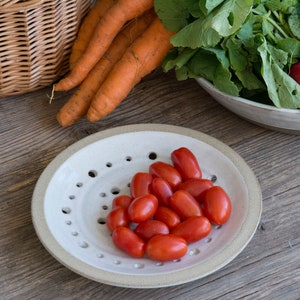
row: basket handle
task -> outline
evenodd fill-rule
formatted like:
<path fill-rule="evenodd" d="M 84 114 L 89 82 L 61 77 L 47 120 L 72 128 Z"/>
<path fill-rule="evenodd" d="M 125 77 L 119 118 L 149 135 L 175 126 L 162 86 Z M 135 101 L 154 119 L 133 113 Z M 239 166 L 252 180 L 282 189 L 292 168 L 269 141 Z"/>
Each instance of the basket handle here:
<path fill-rule="evenodd" d="M 38 7 L 38 5 L 42 4 L 45 1 L 43 0 L 29 0 L 29 1 L 18 3 L 13 4 L 8 6 L 0 6 L 0 13 L 13 12 L 24 11 Z"/>

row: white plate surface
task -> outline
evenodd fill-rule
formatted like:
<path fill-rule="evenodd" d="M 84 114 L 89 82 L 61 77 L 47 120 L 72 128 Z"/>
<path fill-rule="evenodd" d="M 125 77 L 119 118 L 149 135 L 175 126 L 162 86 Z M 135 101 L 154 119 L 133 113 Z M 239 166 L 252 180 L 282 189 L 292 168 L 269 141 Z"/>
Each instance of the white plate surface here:
<path fill-rule="evenodd" d="M 40 177 L 34 190 L 32 202 L 32 217 L 34 226 L 39 238 L 47 250 L 61 263 L 78 274 L 96 281 L 111 285 L 136 288 L 151 288 L 175 285 L 198 279 L 214 272 L 223 267 L 236 257 L 247 245 L 255 233 L 262 212 L 262 198 L 259 184 L 253 172 L 241 157 L 229 147 L 214 138 L 194 130 L 170 125 L 140 124 L 113 128 L 89 136 L 77 142 L 62 152 L 49 164 Z M 161 263 L 145 258 L 132 258 L 115 248 L 105 224 L 101 224 L 110 210 L 112 199 L 119 194 L 129 194 L 129 183 L 133 175 L 138 171 L 147 171 L 150 164 L 158 160 L 170 162 L 170 152 L 182 146 L 188 147 L 198 158 L 205 179 L 215 175 L 217 179 L 216 184 L 222 186 L 232 199 L 233 208 L 230 220 L 220 228 L 214 228 L 208 238 L 189 245 L 188 253 L 181 260 Z"/>

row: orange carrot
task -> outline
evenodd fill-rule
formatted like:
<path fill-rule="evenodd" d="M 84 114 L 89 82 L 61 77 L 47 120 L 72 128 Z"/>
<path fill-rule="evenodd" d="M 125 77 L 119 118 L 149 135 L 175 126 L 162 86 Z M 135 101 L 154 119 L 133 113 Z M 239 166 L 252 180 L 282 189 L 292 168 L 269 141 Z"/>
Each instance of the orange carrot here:
<path fill-rule="evenodd" d="M 96 0 L 94 5 L 85 17 L 81 25 L 76 38 L 73 44 L 71 51 L 69 63 L 71 69 L 73 68 L 78 59 L 82 54 L 86 48 L 87 45 L 99 21 L 106 11 L 108 9 L 114 4 L 116 0 Z"/>
<path fill-rule="evenodd" d="M 86 114 L 90 105 L 92 99 L 110 71 L 115 63 L 119 60 L 130 45 L 137 37 L 143 33 L 155 17 L 154 9 L 152 9 L 139 17 L 130 21 L 116 37 L 107 51 L 100 60 L 90 72 L 80 86 L 60 110 L 56 117 L 61 126 L 68 126 L 73 124 Z"/>
<path fill-rule="evenodd" d="M 87 114 L 87 118 L 90 122 L 94 122 L 107 115 L 114 110 L 119 103 L 127 96 L 135 85 L 145 76 L 151 72 L 160 65 L 164 56 L 172 47 L 169 40 L 173 33 L 166 29 L 157 17 L 156 17 L 149 27 L 128 49 L 119 61 L 115 65 L 93 99 Z"/>
<path fill-rule="evenodd" d="M 111 43 L 126 22 L 138 16 L 153 7 L 153 0 L 118 0 L 115 5 L 108 9 L 105 14 L 100 20 L 88 45 L 86 50 L 77 62 L 69 75 L 61 80 L 56 84 L 54 86 L 54 91 L 67 91 L 75 87 L 81 83 L 90 71 L 108 49 Z"/>

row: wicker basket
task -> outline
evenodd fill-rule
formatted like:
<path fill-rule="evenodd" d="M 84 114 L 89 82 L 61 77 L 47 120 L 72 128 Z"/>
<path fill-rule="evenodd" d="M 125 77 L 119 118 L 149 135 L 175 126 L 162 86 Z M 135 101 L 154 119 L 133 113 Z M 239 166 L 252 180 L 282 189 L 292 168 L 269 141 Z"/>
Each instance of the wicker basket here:
<path fill-rule="evenodd" d="M 92 2 L 91 0 L 26 0 L 0 0 L 0 98 L 12 95 L 21 94 L 42 88 L 49 85 L 62 76 L 68 71 L 68 59 L 71 47 L 76 35 L 80 22 L 89 9 Z"/>

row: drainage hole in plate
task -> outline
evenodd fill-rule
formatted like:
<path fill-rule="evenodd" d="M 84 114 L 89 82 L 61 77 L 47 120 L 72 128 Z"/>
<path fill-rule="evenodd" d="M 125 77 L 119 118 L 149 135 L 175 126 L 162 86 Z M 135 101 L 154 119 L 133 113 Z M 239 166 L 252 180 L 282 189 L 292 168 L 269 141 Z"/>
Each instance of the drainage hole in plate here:
<path fill-rule="evenodd" d="M 144 268 L 144 264 L 140 263 L 137 263 L 133 264 L 133 267 L 137 269 L 141 269 Z"/>
<path fill-rule="evenodd" d="M 118 195 L 120 193 L 120 189 L 118 187 L 114 187 L 111 189 L 111 193 L 114 195 Z"/>
<path fill-rule="evenodd" d="M 189 252 L 189 256 L 190 254 L 191 256 L 193 255 L 197 255 L 201 252 L 200 251 L 198 248 L 193 248 L 195 249 L 191 249 Z"/>
<path fill-rule="evenodd" d="M 210 237 L 206 238 L 205 241 L 206 243 L 210 243 L 212 240 L 212 238 Z"/>
<path fill-rule="evenodd" d="M 103 211 L 104 210 L 108 210 L 109 208 L 109 206 L 105 204 L 103 205 L 102 206 Z"/>
<path fill-rule="evenodd" d="M 148 154 L 148 158 L 151 160 L 155 160 L 157 157 L 157 153 L 153 152 L 151 152 Z"/>
<path fill-rule="evenodd" d="M 70 214 L 71 213 L 71 209 L 68 207 L 64 207 L 61 209 L 62 213 L 66 214 Z"/>
<path fill-rule="evenodd" d="M 90 170 L 88 173 L 88 174 L 91 178 L 95 178 L 98 174 L 96 170 Z"/>
<path fill-rule="evenodd" d="M 79 244 L 80 247 L 83 248 L 88 248 L 89 246 L 89 244 L 85 241 L 81 241 Z"/>
<path fill-rule="evenodd" d="M 106 223 L 106 218 L 102 217 L 101 217 L 97 219 L 97 223 L 103 225 L 107 224 Z"/>
<path fill-rule="evenodd" d="M 211 175 L 207 178 L 210 180 L 214 183 L 217 181 L 217 176 L 215 175 Z"/>

